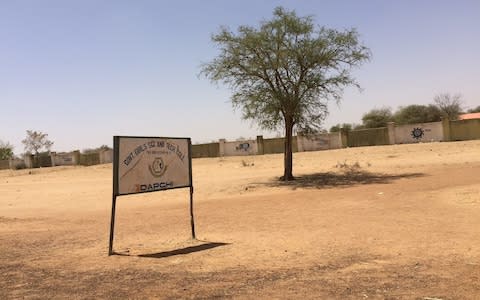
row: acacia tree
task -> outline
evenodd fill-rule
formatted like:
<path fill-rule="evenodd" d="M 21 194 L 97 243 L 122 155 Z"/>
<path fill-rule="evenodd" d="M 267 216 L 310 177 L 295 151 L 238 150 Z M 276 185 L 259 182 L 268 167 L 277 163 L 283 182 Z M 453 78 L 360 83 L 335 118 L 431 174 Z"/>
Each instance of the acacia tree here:
<path fill-rule="evenodd" d="M 371 110 L 363 115 L 362 120 L 363 125 L 367 128 L 373 128 L 386 127 L 388 122 L 392 122 L 393 115 L 390 107 L 384 107 L 382 108 L 376 108 Z"/>
<path fill-rule="evenodd" d="M 434 99 L 435 104 L 449 120 L 454 120 L 458 119 L 458 115 L 462 113 L 462 108 L 463 98 L 461 94 L 442 93 L 435 96 Z"/>
<path fill-rule="evenodd" d="M 54 145 L 52 141 L 48 140 L 48 134 L 43 133 L 39 131 L 37 132 L 38 131 L 27 130 L 27 136 L 22 142 L 24 145 L 26 153 L 27 152 L 32 152 L 37 156 L 38 156 L 39 150 L 43 149 L 43 148 L 48 151 L 50 151 L 51 146 Z"/>
<path fill-rule="evenodd" d="M 347 123 L 342 123 L 344 124 L 339 124 L 332 126 L 329 130 L 330 133 L 332 133 L 341 131 L 341 129 L 345 130 L 345 132 L 348 132 L 352 130 L 353 128 L 353 124 Z"/>
<path fill-rule="evenodd" d="M 13 146 L 7 142 L 6 143 L 0 140 L 0 160 L 7 160 L 13 158 Z"/>
<path fill-rule="evenodd" d="M 440 121 L 442 117 L 442 112 L 436 105 L 430 104 L 428 105 L 410 105 L 398 108 L 393 117 L 394 121 L 399 124 L 406 124 L 421 123 L 436 122 Z"/>
<path fill-rule="evenodd" d="M 202 73 L 212 81 L 224 83 L 233 90 L 232 101 L 234 108 L 241 109 L 243 118 L 257 123 L 261 129 L 273 130 L 281 128 L 285 129 L 284 162 L 284 171 L 283 180 L 292 180 L 292 137 L 294 127 L 304 131 L 318 129 L 328 112 L 327 102 L 332 99 L 339 101 L 345 87 L 350 85 L 359 86 L 351 75 L 351 69 L 370 59 L 370 51 L 359 42 L 359 36 L 355 29 L 343 31 L 315 26 L 312 17 L 300 17 L 294 12 L 279 7 L 274 10 L 272 19 L 261 23 L 259 27 L 240 26 L 236 33 L 223 26 L 217 34 L 212 35 L 212 40 L 220 49 L 220 54 L 210 62 L 202 65 Z"/>

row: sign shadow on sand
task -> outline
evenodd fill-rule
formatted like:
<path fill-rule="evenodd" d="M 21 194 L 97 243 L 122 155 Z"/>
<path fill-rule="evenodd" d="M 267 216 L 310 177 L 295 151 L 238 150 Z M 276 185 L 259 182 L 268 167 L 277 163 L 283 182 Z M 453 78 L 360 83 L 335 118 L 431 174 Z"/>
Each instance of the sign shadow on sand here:
<path fill-rule="evenodd" d="M 208 242 L 203 244 L 177 249 L 169 251 L 160 252 L 156 253 L 144 254 L 137 255 L 138 257 L 151 258 L 165 258 L 173 256 L 181 255 L 185 255 L 197 252 L 204 251 L 223 246 L 229 245 L 229 243 L 213 242 Z"/>

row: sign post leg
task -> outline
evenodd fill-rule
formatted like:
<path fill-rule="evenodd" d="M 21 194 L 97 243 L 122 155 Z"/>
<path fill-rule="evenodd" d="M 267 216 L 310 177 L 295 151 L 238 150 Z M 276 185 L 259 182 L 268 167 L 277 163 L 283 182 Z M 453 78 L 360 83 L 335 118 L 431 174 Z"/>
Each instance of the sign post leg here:
<path fill-rule="evenodd" d="M 115 217 L 116 205 L 116 195 L 112 195 L 112 207 L 111 218 L 110 231 L 109 248 L 109 252 L 108 254 L 109 256 L 114 254 L 113 249 L 114 230 Z"/>
<path fill-rule="evenodd" d="M 193 205 L 193 186 L 191 186 L 190 189 L 190 221 L 191 225 L 192 239 L 196 239 L 195 228 L 194 222 Z"/>

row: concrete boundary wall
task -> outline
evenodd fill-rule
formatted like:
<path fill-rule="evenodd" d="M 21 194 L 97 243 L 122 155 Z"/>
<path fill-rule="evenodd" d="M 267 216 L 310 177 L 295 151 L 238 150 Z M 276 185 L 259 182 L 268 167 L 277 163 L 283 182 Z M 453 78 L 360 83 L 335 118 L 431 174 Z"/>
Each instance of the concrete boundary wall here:
<path fill-rule="evenodd" d="M 240 141 L 228 142 L 224 139 L 219 140 L 219 156 L 235 156 L 254 155 L 258 155 L 258 149 L 257 140 L 248 140 Z"/>
<path fill-rule="evenodd" d="M 311 151 L 315 151 L 342 148 L 342 132 L 337 132 L 335 133 L 316 134 L 310 135 L 297 135 L 298 152 Z"/>
<path fill-rule="evenodd" d="M 73 151 L 75 152 L 67 152 L 69 153 L 63 152 L 59 153 L 53 152 L 51 152 L 52 166 L 60 166 L 77 165 L 79 162 L 78 151 Z"/>
<path fill-rule="evenodd" d="M 0 170 L 10 169 L 10 160 L 0 160 Z"/>
<path fill-rule="evenodd" d="M 216 157 L 220 157 L 220 143 L 210 143 L 206 144 L 198 144 L 192 145 L 192 158 Z"/>
<path fill-rule="evenodd" d="M 113 161 L 113 150 L 106 150 L 99 152 L 100 165 L 101 164 L 105 164 L 114 162 Z"/>
<path fill-rule="evenodd" d="M 263 139 L 263 154 L 271 154 L 284 153 L 285 144 L 283 136 L 282 138 Z M 298 152 L 297 136 L 293 136 L 292 139 L 292 152 Z"/>
<path fill-rule="evenodd" d="M 13 169 L 24 169 L 26 166 L 24 160 L 18 159 L 12 159 L 8 160 L 0 160 L 0 170 Z"/>
<path fill-rule="evenodd" d="M 24 157 L 24 161 L 27 168 L 34 168 L 51 167 L 53 166 L 52 161 L 50 154 L 43 154 L 43 153 L 37 156 L 30 154 L 25 154 Z"/>
<path fill-rule="evenodd" d="M 386 145 L 390 144 L 390 136 L 389 132 L 388 127 L 381 127 L 383 128 L 378 128 L 355 130 L 347 132 L 347 145 L 350 147 L 371 146 L 382 145 Z"/>
<path fill-rule="evenodd" d="M 294 136 L 292 142 L 292 152 L 299 152 L 325 150 L 352 147 L 423 142 L 454 141 L 480 139 L 480 119 L 475 119 L 451 121 L 444 119 L 440 122 L 397 125 L 392 122 L 387 124 L 388 127 L 357 130 L 347 132 L 343 129 L 336 133 L 326 133 L 310 135 L 302 135 Z M 218 142 L 192 145 L 192 158 L 231 156 L 258 155 L 280 153 L 284 153 L 284 138 L 275 138 L 265 139 L 261 136 L 257 136 L 255 140 L 235 141 L 227 141 L 223 138 Z M 49 156 L 43 156 L 36 158 L 32 155 L 25 155 L 23 160 L 6 160 L 0 161 L 0 169 L 9 169 L 72 165 L 90 165 L 110 163 L 113 161 L 113 149 L 94 153 L 82 154 L 78 151 L 63 153 L 51 152 Z"/>
<path fill-rule="evenodd" d="M 101 164 L 111 163 L 113 160 L 113 149 L 105 150 L 98 152 L 84 154 L 77 150 L 70 152 L 51 152 L 47 155 L 43 154 L 39 157 L 29 154 L 25 154 L 23 160 L 17 159 L 0 161 L 0 169 L 11 169 L 34 168 L 42 167 L 65 166 L 83 165 L 87 166 Z"/>
<path fill-rule="evenodd" d="M 60 166 L 83 165 L 88 166 L 92 165 L 101 164 L 111 163 L 113 160 L 113 150 L 105 150 L 98 152 L 86 153 L 81 153 L 78 150 L 70 152 L 63 152 L 61 153 L 51 152 L 50 155 L 52 162 L 52 166 Z"/>
<path fill-rule="evenodd" d="M 454 121 L 449 122 L 450 140 L 455 141 L 472 140 L 476 139 L 480 139 L 480 119 L 468 119 L 464 120 L 460 120 Z"/>
<path fill-rule="evenodd" d="M 92 153 L 80 154 L 79 159 L 79 164 L 84 166 L 88 166 L 97 165 L 101 163 L 100 160 L 100 154 L 97 152 Z"/>
<path fill-rule="evenodd" d="M 401 125 L 395 126 L 394 131 L 394 140 L 393 144 L 417 143 L 420 142 L 433 142 L 444 141 L 444 137 L 443 122 L 433 122 L 431 123 L 422 123 Z"/>

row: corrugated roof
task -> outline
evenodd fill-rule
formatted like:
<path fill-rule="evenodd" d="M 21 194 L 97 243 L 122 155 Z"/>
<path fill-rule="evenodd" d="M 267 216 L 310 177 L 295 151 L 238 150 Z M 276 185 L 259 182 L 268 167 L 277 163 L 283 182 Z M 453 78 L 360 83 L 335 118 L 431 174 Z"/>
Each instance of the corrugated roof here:
<path fill-rule="evenodd" d="M 480 119 L 480 112 L 478 113 L 473 113 L 463 114 L 459 115 L 459 119 L 461 120 L 474 119 Z"/>

